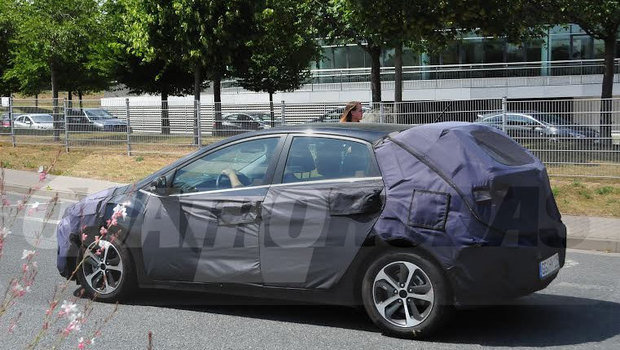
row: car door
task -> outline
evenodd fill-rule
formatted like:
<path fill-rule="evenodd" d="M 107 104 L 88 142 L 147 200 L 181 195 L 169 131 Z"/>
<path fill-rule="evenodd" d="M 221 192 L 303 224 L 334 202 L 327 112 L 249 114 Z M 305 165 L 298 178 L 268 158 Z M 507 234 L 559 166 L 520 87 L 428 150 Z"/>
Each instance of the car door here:
<path fill-rule="evenodd" d="M 24 121 L 25 116 L 20 116 L 14 120 L 14 128 L 24 128 L 28 127 Z"/>
<path fill-rule="evenodd" d="M 141 245 L 145 274 L 154 280 L 231 283 L 260 283 L 260 275 L 258 235 L 261 222 L 261 208 L 275 169 L 275 165 L 284 141 L 284 136 L 267 136 L 241 140 L 218 148 L 190 161 L 163 178 L 170 182 L 168 195 L 149 194 L 141 230 Z M 224 169 L 235 169 L 242 186 L 231 189 L 231 182 L 221 175 Z"/>
<path fill-rule="evenodd" d="M 348 138 L 306 135 L 290 136 L 278 166 L 275 179 L 266 196 L 262 210 L 263 221 L 260 233 L 260 262 L 264 285 L 320 289 L 330 288 L 339 280 L 351 263 L 368 235 L 380 212 L 383 185 L 371 146 L 363 141 Z"/>
<path fill-rule="evenodd" d="M 255 130 L 258 128 L 256 123 L 252 118 L 245 114 L 238 114 L 236 124 L 240 130 L 240 131 L 245 132 Z"/>

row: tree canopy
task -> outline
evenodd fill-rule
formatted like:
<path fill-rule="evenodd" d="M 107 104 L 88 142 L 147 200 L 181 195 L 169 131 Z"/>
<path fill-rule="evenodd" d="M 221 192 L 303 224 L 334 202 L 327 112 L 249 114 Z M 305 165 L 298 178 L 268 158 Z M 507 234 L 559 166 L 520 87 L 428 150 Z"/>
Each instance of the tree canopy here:
<path fill-rule="evenodd" d="M 309 66 L 311 62 L 319 58 L 320 47 L 317 39 L 317 32 L 311 19 L 311 1 L 283 0 L 268 0 L 266 8 L 257 14 L 256 35 L 248 41 L 246 46 L 249 52 L 249 62 L 236 71 L 241 86 L 252 91 L 263 91 L 272 94 L 278 91 L 289 91 L 299 88 L 305 81 L 309 75 Z"/>

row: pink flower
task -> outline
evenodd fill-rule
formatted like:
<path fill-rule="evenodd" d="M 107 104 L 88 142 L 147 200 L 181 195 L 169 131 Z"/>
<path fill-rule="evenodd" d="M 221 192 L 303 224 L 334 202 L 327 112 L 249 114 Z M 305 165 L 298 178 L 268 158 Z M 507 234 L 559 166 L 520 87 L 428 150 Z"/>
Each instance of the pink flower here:
<path fill-rule="evenodd" d="M 22 253 L 22 260 L 29 259 L 33 256 L 34 256 L 35 252 L 34 250 L 28 250 L 24 249 Z"/>
<path fill-rule="evenodd" d="M 97 250 L 95 253 L 98 257 L 99 256 L 102 254 L 102 248 L 98 249 Z"/>
<path fill-rule="evenodd" d="M 10 206 L 11 202 L 7 198 L 3 198 L 2 201 L 2 205 L 5 206 Z"/>
<path fill-rule="evenodd" d="M 113 210 L 114 214 L 113 215 L 113 219 L 115 218 L 117 219 L 122 217 L 122 219 L 125 219 L 127 215 L 125 205 L 125 203 L 121 203 L 123 204 L 117 204 Z"/>
<path fill-rule="evenodd" d="M 81 237 L 82 242 L 83 241 L 86 241 L 87 237 L 87 234 L 83 233 Z"/>
<path fill-rule="evenodd" d="M 47 178 L 47 173 L 44 171 L 39 173 L 39 181 L 42 182 Z"/>
<path fill-rule="evenodd" d="M 14 297 L 21 297 L 25 295 L 27 291 L 27 290 L 22 287 L 18 282 L 15 282 L 11 288 L 12 293 Z"/>
<path fill-rule="evenodd" d="M 84 338 L 82 337 L 81 336 L 78 340 L 78 349 L 85 349 L 86 345 L 84 341 Z"/>
<path fill-rule="evenodd" d="M 100 240 L 100 236 L 97 235 L 93 238 L 95 238 L 95 242 L 98 246 Z"/>
<path fill-rule="evenodd" d="M 108 232 L 106 228 L 102 226 L 100 230 L 100 233 L 102 237 L 106 235 L 107 233 Z"/>
<path fill-rule="evenodd" d="M 77 312 L 77 305 L 66 300 L 63 300 L 63 302 L 61 306 L 61 311 L 59 311 L 63 313 L 63 315 L 67 314 L 71 314 Z"/>

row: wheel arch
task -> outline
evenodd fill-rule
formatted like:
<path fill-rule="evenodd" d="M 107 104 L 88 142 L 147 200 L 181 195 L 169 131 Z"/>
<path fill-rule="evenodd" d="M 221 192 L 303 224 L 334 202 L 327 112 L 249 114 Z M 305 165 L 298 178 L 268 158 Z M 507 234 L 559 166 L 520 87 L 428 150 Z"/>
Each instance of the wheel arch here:
<path fill-rule="evenodd" d="M 401 252 L 414 253 L 426 259 L 438 268 L 446 282 L 448 288 L 449 298 L 454 304 L 456 300 L 453 283 L 446 268 L 442 265 L 437 257 L 428 249 L 407 239 L 398 239 L 384 240 L 376 236 L 367 240 L 361 248 L 367 251 L 360 259 L 356 265 L 354 273 L 354 297 L 357 303 L 362 301 L 361 292 L 363 279 L 367 270 L 374 261 L 386 253 Z"/>

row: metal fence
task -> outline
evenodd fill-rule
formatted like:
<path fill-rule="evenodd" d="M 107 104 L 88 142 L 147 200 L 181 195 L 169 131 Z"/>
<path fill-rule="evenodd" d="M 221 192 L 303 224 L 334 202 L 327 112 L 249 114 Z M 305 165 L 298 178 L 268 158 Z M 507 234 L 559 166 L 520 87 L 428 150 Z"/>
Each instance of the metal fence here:
<path fill-rule="evenodd" d="M 197 102 L 187 103 L 170 101 L 138 102 L 123 98 L 115 99 L 75 101 L 25 100 L 10 99 L 0 107 L 0 113 L 3 117 L 3 125 L 0 129 L 0 142 L 11 145 L 55 145 L 63 147 L 68 151 L 84 148 L 123 153 L 130 155 L 150 153 L 182 154 L 230 135 L 281 125 L 320 122 L 337 122 L 346 103 L 308 104 L 275 103 L 273 111 L 273 121 L 269 104 L 217 105 Z M 502 130 L 529 149 L 546 164 L 551 175 L 620 178 L 620 99 L 507 100 L 496 99 L 434 101 L 418 101 L 398 103 L 363 103 L 365 111 L 363 122 L 418 124 L 445 121 L 480 122 Z M 215 115 L 221 115 L 221 120 L 216 122 Z"/>

